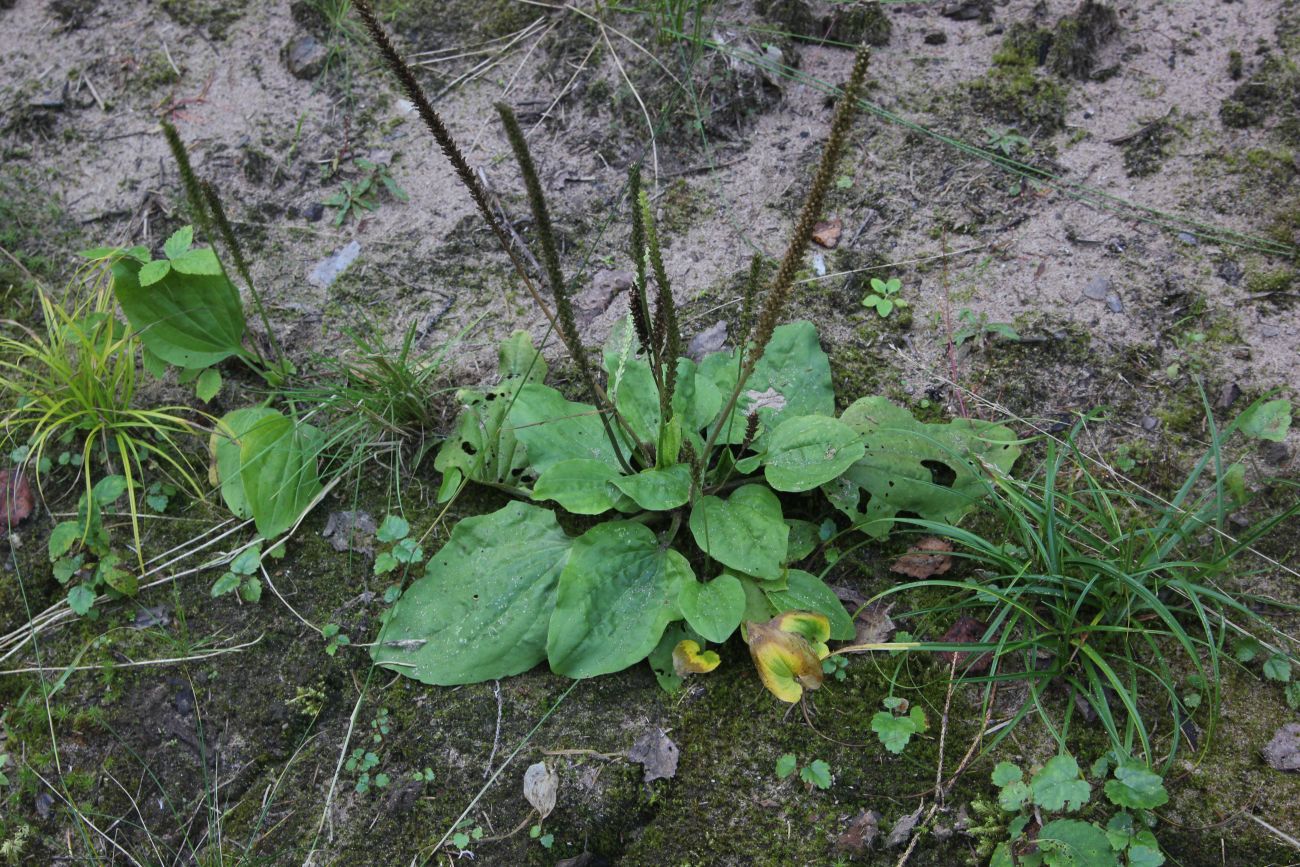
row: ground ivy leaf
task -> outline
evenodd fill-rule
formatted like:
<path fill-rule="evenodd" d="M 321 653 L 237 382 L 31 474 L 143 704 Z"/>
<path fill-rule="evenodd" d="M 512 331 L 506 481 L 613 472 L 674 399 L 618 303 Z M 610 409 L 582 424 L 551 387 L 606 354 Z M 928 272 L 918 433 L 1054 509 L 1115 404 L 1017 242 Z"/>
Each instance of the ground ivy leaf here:
<path fill-rule="evenodd" d="M 1271 681 L 1288 682 L 1291 678 L 1291 663 L 1285 655 L 1275 654 L 1265 661 L 1262 668 L 1264 676 Z"/>
<path fill-rule="evenodd" d="M 404 539 L 409 535 L 410 529 L 409 522 L 402 517 L 394 514 L 389 514 L 383 520 L 375 532 L 376 540 L 383 543 L 391 543 Z"/>
<path fill-rule="evenodd" d="M 633 500 L 640 508 L 653 511 L 666 511 L 683 505 L 689 501 L 692 479 L 690 466 L 683 464 L 677 464 L 666 468 L 644 470 L 632 476 L 620 476 L 611 480 L 614 487 Z"/>
<path fill-rule="evenodd" d="M 915 706 L 909 715 L 895 716 L 891 711 L 879 711 L 873 715 L 871 727 L 887 751 L 896 755 L 901 754 L 913 735 L 923 731 L 927 727 L 924 711 Z"/>
<path fill-rule="evenodd" d="M 546 651 L 553 672 L 578 679 L 619 671 L 647 657 L 655 649 L 668 623 L 681 617 L 676 602 L 682 586 L 695 578 L 685 558 L 675 551 L 661 547 L 655 534 L 642 524 L 625 521 L 611 521 L 596 526 L 574 541 L 572 554 L 559 578 L 554 609 L 547 634 Z"/>
<path fill-rule="evenodd" d="M 783 779 L 790 776 L 796 770 L 797 760 L 795 754 L 786 753 L 779 757 L 776 763 L 775 772 L 779 779 Z"/>
<path fill-rule="evenodd" d="M 84 585 L 76 585 L 69 590 L 67 600 L 70 607 L 78 616 L 84 616 L 89 613 L 93 606 L 97 595 L 90 589 Z"/>
<path fill-rule="evenodd" d="M 1032 778 L 1031 785 L 1035 803 L 1044 810 L 1051 812 L 1059 812 L 1063 810 L 1070 812 L 1078 810 L 1090 797 L 1090 785 L 1081 778 L 1080 770 L 1074 758 L 1068 755 L 1059 755 L 1049 760 Z"/>
<path fill-rule="evenodd" d="M 79 521 L 63 521 L 56 525 L 52 531 L 48 540 L 48 555 L 51 562 L 56 561 L 71 549 L 73 545 L 81 539 L 84 529 Z"/>
<path fill-rule="evenodd" d="M 556 581 L 569 555 L 571 542 L 548 509 L 514 501 L 497 512 L 459 521 L 446 544 L 430 559 L 423 577 L 413 583 L 391 609 L 371 653 L 376 663 L 426 683 L 444 685 L 479 682 L 524 672 L 545 658 L 547 626 L 554 605 Z"/>
<path fill-rule="evenodd" d="M 725 572 L 707 583 L 693 581 L 683 584 L 677 600 L 680 609 L 688 624 L 705 639 L 716 644 L 726 641 L 739 625 L 745 612 L 745 592 L 740 580 L 733 575 Z"/>
<path fill-rule="evenodd" d="M 861 439 L 851 427 L 835 419 L 823 415 L 786 418 L 771 431 L 767 441 L 764 462 L 764 474 L 769 484 L 778 491 L 799 492 L 813 489 L 837 477 L 865 455 L 865 447 Z"/>
<path fill-rule="evenodd" d="M 998 805 L 1007 812 L 1018 812 L 1031 796 L 1029 785 L 1019 779 L 1006 785 L 998 793 Z"/>
<path fill-rule="evenodd" d="M 853 621 L 834 592 L 820 578 L 801 570 L 791 569 L 786 572 L 787 586 L 784 590 L 767 590 L 767 596 L 778 610 L 800 610 L 820 613 L 828 619 L 831 629 L 830 637 L 835 640 L 850 640 L 857 636 Z"/>
<path fill-rule="evenodd" d="M 232 572 L 226 572 L 215 581 L 210 591 L 211 597 L 217 597 L 232 592 L 239 586 L 241 579 Z"/>
<path fill-rule="evenodd" d="M 783 519 L 780 503 L 775 494 L 765 487 L 751 484 L 739 488 L 725 501 L 713 495 L 699 499 L 692 511 L 688 525 L 698 546 L 718 562 L 744 573 L 768 579 L 778 579 L 781 574 L 781 565 L 787 550 L 789 529 Z"/>
<path fill-rule="evenodd" d="M 995 786 L 1003 787 L 1023 779 L 1023 772 L 1018 766 L 1010 762 L 1003 761 L 998 763 L 995 767 L 992 774 L 992 781 Z"/>
<path fill-rule="evenodd" d="M 1115 778 L 1106 782 L 1104 789 L 1106 795 L 1116 805 L 1132 809 L 1152 809 L 1168 802 L 1169 798 L 1161 777 L 1145 767 L 1135 764 L 1126 764 L 1115 768 Z"/>

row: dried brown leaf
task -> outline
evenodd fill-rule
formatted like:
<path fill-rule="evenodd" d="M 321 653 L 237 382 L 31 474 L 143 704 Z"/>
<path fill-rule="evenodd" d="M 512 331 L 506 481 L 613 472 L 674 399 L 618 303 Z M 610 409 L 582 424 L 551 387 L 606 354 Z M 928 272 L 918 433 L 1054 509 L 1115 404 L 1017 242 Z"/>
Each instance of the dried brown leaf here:
<path fill-rule="evenodd" d="M 828 220 L 822 221 L 815 224 L 812 234 L 812 240 L 819 245 L 828 249 L 833 249 L 838 245 L 843 229 L 842 220 L 838 217 L 833 217 Z"/>
<path fill-rule="evenodd" d="M 946 573 L 952 567 L 952 558 L 949 553 L 954 549 L 950 541 L 934 537 L 927 537 L 909 549 L 908 553 L 899 558 L 891 567 L 891 571 L 919 579 L 923 579 Z"/>
<path fill-rule="evenodd" d="M 4 520 L 6 532 L 11 530 L 31 515 L 34 507 L 34 498 L 26 476 L 20 469 L 0 470 L 0 518 Z"/>
<path fill-rule="evenodd" d="M 977 674 L 986 671 L 992 663 L 992 652 L 985 652 L 972 662 L 967 662 L 972 653 L 957 651 L 944 651 L 936 654 L 937 658 L 945 668 L 950 667 L 955 659 L 957 670 L 962 673 Z M 944 643 L 975 643 L 982 639 L 986 629 L 986 625 L 968 615 L 959 618 L 940 640 Z"/>

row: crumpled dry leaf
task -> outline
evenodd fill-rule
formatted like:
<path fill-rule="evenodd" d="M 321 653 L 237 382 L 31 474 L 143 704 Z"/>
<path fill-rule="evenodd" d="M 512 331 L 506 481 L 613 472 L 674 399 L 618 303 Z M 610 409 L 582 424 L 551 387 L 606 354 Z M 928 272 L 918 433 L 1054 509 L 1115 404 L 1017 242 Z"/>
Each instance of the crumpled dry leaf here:
<path fill-rule="evenodd" d="M 330 513 L 321 534 L 338 553 L 353 550 L 368 554 L 373 553 L 371 545 L 377 526 L 372 516 L 366 511 L 339 511 Z"/>
<path fill-rule="evenodd" d="M 1300 723 L 1286 723 L 1276 731 L 1272 739 L 1263 749 L 1263 755 L 1268 765 L 1276 770 L 1287 771 L 1295 771 L 1300 770 Z"/>
<path fill-rule="evenodd" d="M 914 830 L 920 819 L 923 805 L 917 808 L 912 814 L 905 815 L 896 821 L 885 841 L 885 848 L 894 848 L 907 842 L 913 834 Z"/>
<path fill-rule="evenodd" d="M 523 781 L 523 793 L 527 801 L 538 811 L 540 819 L 545 819 L 553 810 L 556 804 L 558 785 L 558 775 L 544 762 L 537 762 L 527 768 Z"/>
<path fill-rule="evenodd" d="M 745 639 L 752 659 L 765 687 L 780 700 L 793 704 L 799 701 L 805 689 L 816 689 L 820 687 L 824 676 L 820 661 L 827 651 L 823 639 L 814 646 L 805 635 L 798 631 L 788 631 L 781 626 L 781 617 L 787 617 L 787 625 L 793 627 L 803 625 L 803 621 L 790 617 L 791 614 L 803 614 L 807 617 L 821 616 L 798 612 L 789 612 L 767 623 L 747 622 L 745 626 Z M 824 633 L 829 636 L 828 624 Z"/>
<path fill-rule="evenodd" d="M 34 507 L 34 500 L 26 475 L 21 469 L 0 469 L 0 520 L 4 521 L 6 532 L 10 531 L 31 515 Z"/>
<path fill-rule="evenodd" d="M 869 810 L 861 813 L 852 821 L 847 829 L 836 839 L 835 848 L 855 854 L 862 854 L 873 846 L 877 837 L 880 833 L 879 824 L 882 817 L 878 811 Z"/>
<path fill-rule="evenodd" d="M 888 642 L 897 630 L 897 624 L 888 616 L 894 604 L 878 601 L 863 608 L 858 614 L 855 620 L 856 634 L 855 643 L 862 644 L 871 644 Z"/>
<path fill-rule="evenodd" d="M 674 777 L 677 769 L 679 754 L 677 746 L 660 730 L 656 728 L 641 735 L 627 753 L 629 761 L 643 765 L 644 771 L 644 781 L 648 783 L 658 779 L 670 779 Z"/>
<path fill-rule="evenodd" d="M 672 655 L 674 670 L 678 677 L 684 678 L 692 674 L 700 674 L 710 672 L 717 668 L 720 663 L 720 658 L 716 652 L 708 650 L 702 650 L 698 642 L 688 639 L 679 642 L 674 648 Z"/>
<path fill-rule="evenodd" d="M 972 643 L 980 641 L 983 637 L 986 629 L 985 624 L 969 616 L 962 616 L 953 624 L 939 641 L 945 643 Z M 972 653 L 957 651 L 943 651 L 936 654 L 938 661 L 946 668 L 950 667 L 955 657 L 958 672 L 969 674 L 976 674 L 984 672 L 990 667 L 993 656 L 991 652 L 985 652 L 972 662 L 967 662 Z"/>
<path fill-rule="evenodd" d="M 919 579 L 923 579 L 946 573 L 952 567 L 952 557 L 948 555 L 953 549 L 951 542 L 935 537 L 927 537 L 912 547 L 890 567 L 891 571 Z"/>
<path fill-rule="evenodd" d="M 816 223 L 811 236 L 813 241 L 824 248 L 833 249 L 838 245 L 843 229 L 842 220 L 838 217 L 833 217 L 827 220 Z"/>

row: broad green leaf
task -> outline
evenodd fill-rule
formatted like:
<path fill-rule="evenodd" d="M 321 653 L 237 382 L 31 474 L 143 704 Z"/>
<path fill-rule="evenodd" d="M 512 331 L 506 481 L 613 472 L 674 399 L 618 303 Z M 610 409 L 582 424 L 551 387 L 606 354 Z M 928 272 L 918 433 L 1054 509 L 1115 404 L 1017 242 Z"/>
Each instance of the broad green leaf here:
<path fill-rule="evenodd" d="M 144 347 L 141 352 L 141 359 L 143 368 L 156 379 L 162 380 L 166 373 L 167 367 L 166 362 Z"/>
<path fill-rule="evenodd" d="M 638 345 L 630 327 L 616 328 L 612 332 L 603 354 L 603 363 L 609 378 L 609 393 L 615 397 L 615 405 L 641 441 L 656 443 L 659 439 L 661 419 L 658 391 L 648 363 L 629 351 L 626 341 L 631 340 L 634 350 Z M 721 408 L 723 397 L 711 379 L 701 375 L 696 364 L 688 358 L 678 358 L 676 364 L 676 378 L 672 404 L 673 415 L 679 419 L 685 436 L 694 445 L 703 446 L 699 434 L 716 416 Z"/>
<path fill-rule="evenodd" d="M 253 516 L 246 497 L 240 471 L 241 464 L 240 447 L 242 439 L 251 429 L 262 421 L 278 415 L 277 411 L 263 407 L 249 407 L 230 412 L 220 419 L 210 440 L 210 448 L 214 457 L 215 483 L 220 485 L 222 497 L 234 516 L 245 519 Z"/>
<path fill-rule="evenodd" d="M 824 615 L 830 623 L 832 640 L 852 640 L 857 635 L 852 619 L 834 592 L 821 579 L 810 573 L 790 568 L 787 573 L 787 587 L 783 590 L 767 590 L 767 596 L 778 610 L 794 610 L 813 611 Z"/>
<path fill-rule="evenodd" d="M 776 610 L 757 580 L 749 576 L 741 574 L 735 576 L 740 583 L 745 594 L 745 607 L 743 615 L 743 621 L 766 622 L 776 614 Z M 733 574 L 728 571 L 722 574 Z"/>
<path fill-rule="evenodd" d="M 1052 757 L 1032 778 L 1030 784 L 1035 804 L 1048 812 L 1077 811 L 1090 798 L 1090 785 L 1081 778 L 1080 770 L 1074 758 L 1068 754 Z"/>
<path fill-rule="evenodd" d="M 610 482 L 616 480 L 619 474 L 617 469 L 601 461 L 586 459 L 570 459 L 554 463 L 542 473 L 534 484 L 532 496 L 536 500 L 549 500 L 557 502 L 568 512 L 585 515 L 599 515 L 614 507 L 615 503 L 614 495 L 609 488 Z"/>
<path fill-rule="evenodd" d="M 48 540 L 48 555 L 51 562 L 56 561 L 65 554 L 83 537 L 83 525 L 78 521 L 63 521 L 56 525 L 52 531 Z"/>
<path fill-rule="evenodd" d="M 219 372 L 213 368 L 207 368 L 198 375 L 195 392 L 197 397 L 205 403 L 210 401 L 220 390 L 222 383 L 222 378 Z"/>
<path fill-rule="evenodd" d="M 811 522 L 798 519 L 786 518 L 785 522 L 789 528 L 787 551 L 784 559 L 785 563 L 796 562 L 805 558 L 813 552 L 821 541 L 818 526 Z"/>
<path fill-rule="evenodd" d="M 783 520 L 780 503 L 775 494 L 763 486 L 753 484 L 740 487 L 726 501 L 714 496 L 701 497 L 693 508 L 689 522 L 691 532 L 698 546 L 718 562 L 744 573 L 768 579 L 779 579 L 788 544 L 789 529 Z"/>
<path fill-rule="evenodd" d="M 666 511 L 683 505 L 689 501 L 692 479 L 690 467 L 684 464 L 677 464 L 666 468 L 643 470 L 635 475 L 614 477 L 611 482 L 616 488 L 636 503 L 640 508 L 653 511 Z"/>
<path fill-rule="evenodd" d="M 564 534 L 550 510 L 516 501 L 493 513 L 459 521 L 446 544 L 429 560 L 424 576 L 413 583 L 390 610 L 371 653 L 376 663 L 425 683 L 443 685 L 471 683 L 509 676 L 528 670 L 545 658 L 547 627 L 554 604 L 557 579 L 569 556 L 571 540 Z"/>
<path fill-rule="evenodd" d="M 127 490 L 128 486 L 127 479 L 122 474 L 113 474 L 102 478 L 93 486 L 92 495 L 96 506 L 101 508 L 110 505 L 121 497 Z"/>
<path fill-rule="evenodd" d="M 763 460 L 765 477 L 774 490 L 790 492 L 800 492 L 813 489 L 837 477 L 865 455 L 865 446 L 854 430 L 838 420 L 824 416 L 788 417 L 772 430 L 766 444 L 766 453 Z"/>
<path fill-rule="evenodd" d="M 528 463 L 539 475 L 561 461 L 576 459 L 599 461 L 617 470 L 620 465 L 595 409 L 587 404 L 569 401 L 554 389 L 540 384 L 524 384 L 507 416 L 507 425 L 519 442 L 526 446 Z"/>
<path fill-rule="evenodd" d="M 141 266 L 131 258 L 121 258 L 112 264 L 113 290 L 133 329 L 138 332 L 146 348 L 165 361 L 184 368 L 205 368 L 233 355 L 242 354 L 241 344 L 245 329 L 244 313 L 238 291 L 223 274 L 205 275 L 183 274 L 173 270 L 149 286 L 141 283 Z"/>
<path fill-rule="evenodd" d="M 322 488 L 317 469 L 317 460 L 325 438 L 315 427 L 274 412 L 252 425 L 241 438 L 239 473 L 247 502 L 259 534 L 272 540 L 293 526 Z"/>
<path fill-rule="evenodd" d="M 898 407 L 881 397 L 867 397 L 854 402 L 840 418 L 864 438 L 865 456 L 823 488 L 831 502 L 871 536 L 881 539 L 890 532 L 895 515 L 902 511 L 913 512 L 926 519 L 954 522 L 984 494 L 986 470 L 976 465 L 981 461 L 1006 473 L 1021 452 L 1010 429 L 978 420 L 956 419 L 946 424 L 919 423 L 907 409 Z"/>
<path fill-rule="evenodd" d="M 1164 787 L 1161 776 L 1138 764 L 1125 764 L 1116 768 L 1114 772 L 1115 778 L 1106 782 L 1104 789 L 1106 796 L 1116 805 L 1132 809 L 1152 809 L 1168 802 L 1168 794 Z"/>
<path fill-rule="evenodd" d="M 376 531 L 375 536 L 376 540 L 382 543 L 392 543 L 404 539 L 409 535 L 410 529 L 409 522 L 399 515 L 390 514 L 385 517 Z"/>
<path fill-rule="evenodd" d="M 808 321 L 798 321 L 778 326 L 741 395 L 730 417 L 724 423 L 717 442 L 737 444 L 743 441 L 748 413 L 757 412 L 762 423 L 756 445 L 763 446 L 767 431 L 787 418 L 811 415 L 833 416 L 835 408 L 829 360 L 820 347 L 815 327 Z M 725 400 L 734 390 L 739 366 L 737 352 L 708 354 L 699 364 L 699 374 L 711 381 Z"/>
<path fill-rule="evenodd" d="M 739 625 L 745 612 L 745 592 L 739 579 L 725 572 L 707 583 L 692 581 L 684 584 L 677 598 L 678 605 L 688 624 L 705 639 L 716 644 L 725 642 Z"/>
<path fill-rule="evenodd" d="M 148 287 L 154 285 L 167 276 L 171 269 L 171 265 L 166 259 L 152 261 L 142 266 L 139 271 L 139 282 L 142 287 Z"/>
<path fill-rule="evenodd" d="M 1092 823 L 1070 819 L 1057 819 L 1044 825 L 1037 835 L 1036 840 L 1047 864 L 1074 867 L 1116 867 L 1118 861 L 1103 830 Z"/>
<path fill-rule="evenodd" d="M 166 257 L 171 260 L 176 259 L 188 251 L 193 242 L 193 226 L 186 225 L 176 230 L 164 243 L 163 250 Z"/>
<path fill-rule="evenodd" d="M 444 474 L 438 495 L 438 502 L 448 501 L 465 479 L 498 483 L 516 483 L 518 474 L 526 467 L 526 452 L 505 424 L 505 417 L 523 380 L 513 378 L 486 392 L 462 389 L 457 396 L 463 407 L 456 423 L 455 431 L 444 442 L 435 459 L 435 469 Z"/>
<path fill-rule="evenodd" d="M 499 374 L 503 380 L 515 379 L 535 383 L 543 383 L 547 370 L 547 366 L 539 351 L 534 348 L 529 332 L 518 330 L 500 344 L 498 351 Z"/>
<path fill-rule="evenodd" d="M 1013 763 L 1004 761 L 996 764 L 992 774 L 992 781 L 995 786 L 1003 787 L 1022 780 L 1023 776 L 1022 770 Z"/>
<path fill-rule="evenodd" d="M 547 657 L 554 672 L 578 679 L 619 671 L 645 658 L 657 645 L 668 623 L 681 617 L 676 602 L 684 583 L 695 580 L 687 560 L 675 551 L 663 548 L 654 533 L 642 524 L 624 521 L 611 521 L 596 526 L 574 541 L 570 558 L 559 578 L 556 599 L 547 637 Z"/>
<path fill-rule="evenodd" d="M 211 588 L 210 593 L 211 597 L 216 597 L 230 593 L 237 589 L 242 579 L 233 573 L 228 571 L 218 578 Z"/>
<path fill-rule="evenodd" d="M 1280 442 L 1284 440 L 1291 423 L 1292 409 L 1289 399 L 1276 399 L 1253 405 L 1243 412 L 1239 421 L 1241 430 L 1246 436 L 1276 442 Z"/>
<path fill-rule="evenodd" d="M 224 272 L 220 263 L 213 250 L 208 248 L 191 250 L 170 262 L 174 270 L 183 274 L 199 276 L 220 276 L 224 278 Z"/>

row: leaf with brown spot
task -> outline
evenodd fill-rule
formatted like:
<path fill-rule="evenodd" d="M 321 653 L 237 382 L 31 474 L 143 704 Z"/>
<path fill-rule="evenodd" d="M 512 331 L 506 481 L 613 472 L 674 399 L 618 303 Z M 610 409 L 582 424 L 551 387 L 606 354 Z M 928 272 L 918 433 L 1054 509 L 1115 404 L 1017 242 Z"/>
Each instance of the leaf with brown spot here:
<path fill-rule="evenodd" d="M 4 519 L 6 531 L 11 530 L 31 515 L 34 507 L 34 499 L 25 474 L 19 469 L 0 470 L 0 515 Z"/>
<path fill-rule="evenodd" d="M 816 223 L 811 236 L 813 241 L 824 248 L 833 249 L 838 245 L 843 229 L 842 220 L 838 217 L 833 217 L 827 220 Z"/>
<path fill-rule="evenodd" d="M 990 667 L 993 657 L 991 652 L 985 652 L 972 662 L 967 663 L 972 652 L 954 651 L 943 651 L 935 655 L 945 668 L 951 667 L 955 658 L 957 671 L 968 674 L 976 674 L 984 672 Z M 943 643 L 975 643 L 982 640 L 987 626 L 970 616 L 963 616 L 958 619 L 939 641 Z"/>
<path fill-rule="evenodd" d="M 927 537 L 911 548 L 891 566 L 891 571 L 919 579 L 923 579 L 946 573 L 952 567 L 952 558 L 949 553 L 954 549 L 950 541 L 934 537 Z"/>

